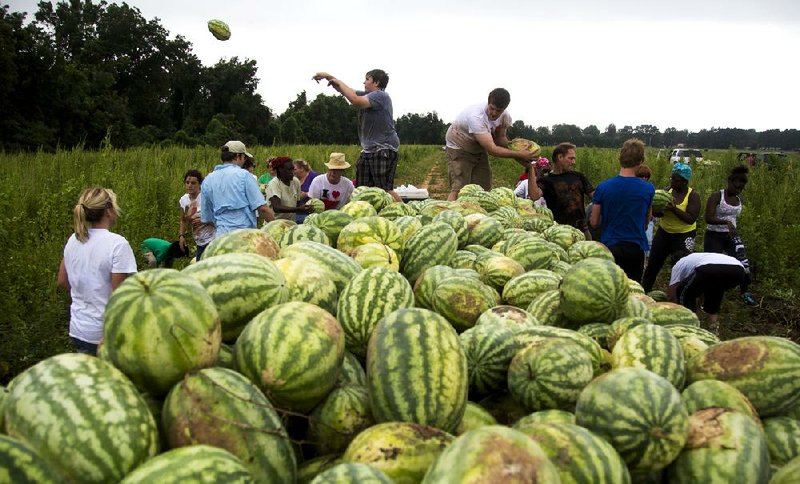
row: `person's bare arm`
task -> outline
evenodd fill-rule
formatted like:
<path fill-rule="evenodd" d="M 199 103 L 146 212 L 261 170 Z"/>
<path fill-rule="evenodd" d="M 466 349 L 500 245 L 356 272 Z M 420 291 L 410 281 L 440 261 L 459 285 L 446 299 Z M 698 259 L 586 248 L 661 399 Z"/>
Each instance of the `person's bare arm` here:
<path fill-rule="evenodd" d="M 509 140 L 507 136 L 507 128 L 504 124 L 495 128 L 494 138 L 495 144 L 501 147 L 507 148 L 509 144 Z"/>
<path fill-rule="evenodd" d="M 679 286 L 680 282 L 678 282 L 674 284 L 671 284 L 668 288 L 667 295 L 669 303 L 670 302 L 677 303 L 677 287 Z"/>
<path fill-rule="evenodd" d="M 491 155 L 499 157 L 515 159 L 522 166 L 527 169 L 531 161 L 533 161 L 539 158 L 539 154 L 537 153 L 525 151 L 516 151 L 500 146 L 496 145 L 494 139 L 489 132 L 485 133 L 475 134 L 475 139 L 485 151 Z"/>
<path fill-rule="evenodd" d="M 535 166 L 529 162 L 528 167 L 528 175 L 527 186 L 528 198 L 535 201 L 542 197 L 542 192 L 538 185 L 535 170 Z"/>
<path fill-rule="evenodd" d="M 691 224 L 695 223 L 699 215 L 701 203 L 699 195 L 693 190 L 689 195 L 689 199 L 687 204 L 686 211 L 679 209 L 672 204 L 668 205 L 665 211 L 671 211 L 678 219 L 687 224 Z"/>
<path fill-rule="evenodd" d="M 275 215 L 271 208 L 266 204 L 260 206 L 257 210 L 260 218 L 264 221 L 269 222 L 275 220 Z"/>
<path fill-rule="evenodd" d="M 281 200 L 278 196 L 274 196 L 270 198 L 270 203 L 272 207 L 272 211 L 278 213 L 310 213 L 313 209 L 312 207 L 307 205 L 297 206 L 293 207 L 284 205 Z"/>
<path fill-rule="evenodd" d="M 71 289 L 70 286 L 66 269 L 65 264 L 63 258 L 62 258 L 59 269 L 57 277 L 57 285 L 62 288 L 68 291 Z"/>
<path fill-rule="evenodd" d="M 360 96 L 351 88 L 342 81 L 338 79 L 326 72 L 317 72 L 312 79 L 318 82 L 323 79 L 328 80 L 328 85 L 332 87 L 340 93 L 353 105 L 359 108 L 367 108 L 371 106 L 368 98 L 366 95 Z"/>
<path fill-rule="evenodd" d="M 116 289 L 123 281 L 131 275 L 130 273 L 112 273 L 111 276 L 111 281 L 112 291 Z"/>
<path fill-rule="evenodd" d="M 589 222 L 591 227 L 595 229 L 599 227 L 601 222 L 601 214 L 602 206 L 598 204 L 593 203 Z"/>

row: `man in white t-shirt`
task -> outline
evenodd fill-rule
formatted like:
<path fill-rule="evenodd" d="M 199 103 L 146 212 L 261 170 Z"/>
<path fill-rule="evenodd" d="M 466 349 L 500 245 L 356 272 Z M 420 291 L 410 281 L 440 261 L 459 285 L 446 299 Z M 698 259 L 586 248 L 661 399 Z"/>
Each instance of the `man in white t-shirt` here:
<path fill-rule="evenodd" d="M 715 331 L 718 326 L 718 316 L 723 295 L 726 290 L 739 286 L 745 276 L 745 271 L 741 262 L 734 258 L 723 254 L 699 252 L 690 254 L 680 259 L 674 266 L 672 270 L 668 292 L 670 301 L 678 303 L 694 311 L 697 311 L 697 299 L 703 295 L 703 311 L 707 313 L 709 322 Z"/>
<path fill-rule="evenodd" d="M 512 122 L 510 115 L 505 111 L 510 102 L 510 94 L 504 88 L 496 88 L 489 93 L 488 103 L 470 106 L 458 115 L 449 128 L 446 134 L 446 151 L 451 189 L 448 200 L 455 200 L 461 188 L 468 184 L 479 184 L 486 190 L 491 190 L 491 170 L 488 159 L 489 154 L 498 157 L 516 159 L 526 170 L 532 160 L 538 159 L 538 153 L 526 151 L 514 151 L 507 148 L 509 141 L 505 132 Z"/>
<path fill-rule="evenodd" d="M 346 161 L 344 153 L 331 153 L 329 162 L 325 164 L 328 169 L 327 173 L 323 176 L 318 176 L 311 182 L 308 193 L 310 197 L 322 200 L 327 210 L 340 208 L 348 202 L 354 189 L 352 181 L 343 176 L 344 170 L 352 166 Z"/>

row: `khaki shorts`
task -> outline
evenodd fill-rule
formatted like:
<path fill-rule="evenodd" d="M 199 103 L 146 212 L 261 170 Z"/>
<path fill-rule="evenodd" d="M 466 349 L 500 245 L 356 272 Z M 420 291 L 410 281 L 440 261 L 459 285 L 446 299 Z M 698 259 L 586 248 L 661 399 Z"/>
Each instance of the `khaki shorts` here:
<path fill-rule="evenodd" d="M 451 191 L 458 192 L 464 186 L 468 184 L 477 184 L 486 190 L 490 190 L 492 177 L 491 169 L 488 160 L 488 154 L 484 151 L 477 153 L 470 153 L 464 150 L 447 147 L 446 152 L 448 163 L 448 174 L 450 179 Z"/>

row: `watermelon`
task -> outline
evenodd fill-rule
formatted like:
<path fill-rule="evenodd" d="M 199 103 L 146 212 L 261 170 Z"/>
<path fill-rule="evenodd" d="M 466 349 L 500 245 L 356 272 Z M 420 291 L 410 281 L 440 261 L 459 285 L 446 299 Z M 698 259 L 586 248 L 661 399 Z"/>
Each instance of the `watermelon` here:
<path fill-rule="evenodd" d="M 372 217 L 377 215 L 377 212 L 371 204 L 365 201 L 351 201 L 341 207 L 341 211 L 351 216 L 354 220 L 363 217 Z"/>
<path fill-rule="evenodd" d="M 800 421 L 784 416 L 780 416 L 763 419 L 763 427 L 771 463 L 776 466 L 783 466 L 796 457 L 800 456 Z"/>
<path fill-rule="evenodd" d="M 615 449 L 605 440 L 586 429 L 570 423 L 538 423 L 526 426 L 519 430 L 527 435 L 541 447 L 558 470 L 562 482 L 584 483 L 588 484 L 605 482 L 612 483 L 630 483 L 631 479 L 627 467 Z"/>
<path fill-rule="evenodd" d="M 796 457 L 782 467 L 776 472 L 774 474 L 769 482 L 771 484 L 795 484 L 800 481 L 800 457 Z"/>
<path fill-rule="evenodd" d="M 612 325 L 601 323 L 589 323 L 578 328 L 576 332 L 586 335 L 593 339 L 603 348 L 608 348 L 607 339 Z"/>
<path fill-rule="evenodd" d="M 146 404 L 132 383 L 120 371 L 104 360 L 84 354 L 67 353 L 50 357 L 23 371 L 10 382 L 5 403 L 5 425 L 7 435 L 28 447 L 59 474 L 58 482 L 116 482 L 158 452 L 158 434 L 155 422 Z M 34 474 L 44 473 L 32 462 L 28 471 Z M 21 456 L 21 450 L 8 449 L 11 454 Z"/>
<path fill-rule="evenodd" d="M 716 380 L 701 380 L 687 386 L 683 391 L 681 396 L 689 414 L 705 408 L 713 407 L 728 408 L 742 413 L 749 416 L 760 426 L 761 422 L 756 411 L 748 399 L 734 387 L 726 383 Z"/>
<path fill-rule="evenodd" d="M 521 432 L 497 425 L 489 425 L 472 430 L 460 436 L 444 451 L 428 470 L 422 482 L 427 484 L 442 483 L 462 483 L 466 484 L 491 482 L 555 484 L 560 482 L 558 471 L 538 444 Z"/>
<path fill-rule="evenodd" d="M 523 219 L 523 228 L 527 231 L 538 233 L 542 233 L 554 224 L 553 220 L 543 215 L 536 215 Z"/>
<path fill-rule="evenodd" d="M 144 484 L 151 483 L 180 484 L 188 482 L 214 482 L 237 483 L 251 483 L 255 481 L 252 475 L 239 459 L 229 452 L 221 448 L 207 445 L 193 445 L 187 447 L 183 447 L 166 452 L 148 461 L 122 480 L 122 484 Z"/>
<path fill-rule="evenodd" d="M 476 184 L 467 184 L 461 188 L 458 194 L 458 199 L 468 198 L 479 192 L 483 192 L 484 190 L 480 185 Z"/>
<path fill-rule="evenodd" d="M 341 463 L 322 472 L 312 480 L 312 484 L 340 484 L 344 483 L 373 484 L 391 484 L 395 482 L 379 469 L 369 465 L 357 463 Z"/>
<path fill-rule="evenodd" d="M 565 250 L 569 249 L 575 242 L 585 241 L 585 236 L 583 232 L 572 226 L 556 224 L 546 229 L 543 233 L 544 238 L 549 241 L 556 244 Z"/>
<path fill-rule="evenodd" d="M 543 291 L 531 301 L 526 310 L 530 314 L 543 325 L 550 326 L 561 326 L 566 322 L 560 309 L 561 301 L 561 293 L 556 289 Z"/>
<path fill-rule="evenodd" d="M 366 373 L 359 359 L 349 351 L 345 350 L 343 360 L 338 379 L 337 384 L 341 385 L 350 383 L 366 387 Z"/>
<path fill-rule="evenodd" d="M 644 289 L 643 288 L 641 284 L 637 281 L 632 279 L 628 279 L 629 291 L 631 295 L 637 294 L 644 295 L 645 295 Z"/>
<path fill-rule="evenodd" d="M 252 475 L 260 481 L 269 482 L 286 482 L 294 479 L 296 470 L 295 458 L 289 439 L 278 415 L 272 405 L 255 385 L 242 375 L 231 370 L 220 368 L 209 368 L 188 375 L 171 390 L 164 404 L 162 417 L 167 438 L 171 448 L 202 444 L 223 448 L 239 458 Z"/>
<path fill-rule="evenodd" d="M 664 190 L 659 189 L 656 190 L 651 204 L 652 210 L 655 213 L 662 213 L 666 207 L 673 200 L 672 194 Z"/>
<path fill-rule="evenodd" d="M 230 38 L 231 34 L 230 28 L 223 20 L 213 19 L 208 21 L 207 25 L 209 30 L 216 39 L 222 41 L 226 41 Z"/>
<path fill-rule="evenodd" d="M 561 283 L 562 277 L 549 270 L 543 269 L 534 269 L 513 278 L 508 281 L 504 287 L 502 293 L 502 297 L 507 304 L 521 308 L 527 308 L 531 301 L 538 295 L 545 291 L 557 289 Z"/>
<path fill-rule="evenodd" d="M 337 303 L 339 296 L 336 286 L 327 268 L 311 263 L 306 258 L 283 258 L 274 262 L 285 281 L 285 287 L 287 296 L 284 302 L 293 301 L 310 303 L 318 306 L 332 314 L 336 314 Z M 270 307 L 275 305 L 271 303 Z"/>
<path fill-rule="evenodd" d="M 462 248 L 467 245 L 469 233 L 467 221 L 465 219 L 461 214 L 453 210 L 446 210 L 439 213 L 433 217 L 432 221 L 437 222 L 443 222 L 451 226 L 456 234 L 458 241 L 458 247 Z"/>
<path fill-rule="evenodd" d="M 494 195 L 498 201 L 502 206 L 516 206 L 518 198 L 514 193 L 513 189 L 506 187 L 495 187 L 490 190 L 490 193 Z M 536 143 L 530 142 L 534 144 Z"/>
<path fill-rule="evenodd" d="M 455 432 L 456 435 L 461 435 L 469 431 L 480 427 L 498 424 L 495 419 L 489 412 L 482 408 L 479 404 L 471 402 L 467 402 L 464 415 L 461 422 L 458 426 Z"/>
<path fill-rule="evenodd" d="M 233 341 L 249 321 L 260 312 L 269 307 L 287 301 L 289 296 L 284 275 L 271 260 L 254 254 L 246 253 L 231 253 L 203 259 L 197 263 L 186 267 L 182 273 L 198 281 L 212 298 L 221 322 L 223 341 Z"/>
<path fill-rule="evenodd" d="M 618 368 L 631 367 L 644 368 L 665 378 L 678 390 L 683 388 L 686 375 L 686 368 L 681 344 L 667 329 L 651 324 L 642 324 L 629 329 L 619 339 L 612 350 L 612 368 Z"/>
<path fill-rule="evenodd" d="M 669 482 L 684 483 L 711 482 L 734 482 L 768 484 L 770 473 L 767 446 L 761 429 L 748 416 L 729 409 L 711 407 L 693 413 L 689 418 L 689 433 L 685 448 L 668 469 Z"/>
<path fill-rule="evenodd" d="M 471 394 L 486 394 L 502 390 L 506 387 L 508 367 L 518 348 L 511 329 L 489 324 L 474 327 L 465 331 L 459 336 L 467 361 L 469 386 Z"/>
<path fill-rule="evenodd" d="M 503 228 L 499 221 L 486 215 L 480 214 L 473 214 L 464 217 L 468 225 L 469 234 L 467 240 L 467 245 L 479 245 L 483 247 L 490 248 L 501 239 Z"/>
<path fill-rule="evenodd" d="M 190 276 L 172 269 L 153 269 L 129 276 L 111 295 L 104 314 L 103 340 L 105 353 L 109 361 L 126 374 L 136 386 L 157 396 L 162 396 L 190 370 L 211 366 L 216 363 L 221 342 L 221 330 L 220 321 L 214 302 L 200 283 Z"/>
<path fill-rule="evenodd" d="M 593 322 L 609 323 L 614 320 L 623 309 L 627 301 L 629 292 L 626 275 L 622 269 L 612 261 L 594 258 L 589 258 L 574 264 L 564 277 L 560 287 L 561 301 L 560 309 L 567 319 L 582 324 Z"/>
<path fill-rule="evenodd" d="M 282 249 L 300 241 L 312 241 L 328 245 L 333 245 L 324 231 L 310 224 L 303 224 L 301 225 L 296 225 L 285 231 L 279 242 L 279 245 Z"/>
<path fill-rule="evenodd" d="M 563 277 L 567 274 L 572 267 L 572 265 L 567 262 L 563 261 L 556 261 L 550 268 L 553 272 Z"/>
<path fill-rule="evenodd" d="M 325 211 L 325 207 L 324 203 L 321 199 L 310 197 L 304 206 L 311 206 L 313 210 L 312 214 L 313 213 L 317 213 L 317 214 L 321 213 Z"/>
<path fill-rule="evenodd" d="M 454 257 L 458 242 L 455 233 L 450 226 L 442 222 L 433 222 L 423 227 L 412 236 L 405 245 L 401 263 L 401 273 L 413 284 L 425 269 L 437 265 L 445 265 Z"/>
<path fill-rule="evenodd" d="M 411 216 L 402 216 L 393 221 L 400 231 L 402 243 L 404 247 L 407 242 L 418 230 L 422 228 L 422 223 L 417 217 Z"/>
<path fill-rule="evenodd" d="M 647 293 L 647 295 L 655 301 L 658 302 L 665 302 L 669 299 L 666 293 L 662 291 L 658 290 L 654 290 Z"/>
<path fill-rule="evenodd" d="M 490 308 L 481 314 L 475 324 L 475 326 L 484 325 L 498 325 L 506 328 L 514 332 L 524 329 L 531 326 L 538 326 L 539 322 L 528 312 L 517 307 L 505 305 L 500 305 Z"/>
<path fill-rule="evenodd" d="M 281 258 L 293 258 L 300 257 L 308 259 L 307 265 L 317 265 L 326 268 L 339 293 L 344 287 L 362 268 L 351 258 L 337 250 L 326 245 L 310 241 L 302 241 L 294 244 L 281 250 L 280 255 Z"/>
<path fill-rule="evenodd" d="M 493 288 L 501 294 L 505 285 L 512 279 L 525 273 L 524 267 L 510 257 L 501 256 L 489 259 L 481 268 L 480 275 L 481 281 Z"/>
<path fill-rule="evenodd" d="M 411 423 L 389 422 L 370 427 L 356 436 L 343 454 L 342 459 L 345 462 L 366 464 L 381 471 L 396 483 L 413 483 L 421 480 L 425 472 L 441 453 L 454 439 L 452 435 L 433 427 Z"/>
<path fill-rule="evenodd" d="M 276 259 L 279 251 L 279 247 L 275 240 L 267 233 L 258 229 L 238 229 L 218 236 L 209 244 L 203 254 L 203 258 L 210 258 L 218 255 L 230 253 L 254 253 L 270 259 Z"/>
<path fill-rule="evenodd" d="M 341 456 L 340 454 L 330 454 L 312 458 L 299 465 L 297 471 L 297 484 L 309 484 L 316 476 L 333 467 L 342 463 Z"/>
<path fill-rule="evenodd" d="M 275 219 L 275 220 L 265 223 L 260 230 L 268 234 L 274 241 L 279 242 L 285 232 L 296 225 L 295 220 L 283 219 Z M 305 223 L 309 223 L 309 222 L 307 217 Z"/>
<path fill-rule="evenodd" d="M 508 369 L 508 387 L 513 397 L 529 411 L 537 411 L 547 409 L 557 409 L 572 410 L 581 391 L 593 378 L 592 360 L 588 352 L 574 342 L 559 338 L 544 338 L 528 345 L 514 356 Z"/>
<path fill-rule="evenodd" d="M 421 273 L 414 284 L 414 289 L 415 302 L 418 307 L 429 309 L 433 309 L 433 303 L 432 298 L 435 288 L 446 278 L 455 276 L 455 272 L 453 268 L 445 265 L 436 265 L 427 268 Z"/>
<path fill-rule="evenodd" d="M 235 361 L 234 350 L 233 346 L 222 343 L 220 346 L 220 350 L 218 355 L 218 359 L 216 363 L 216 366 L 235 370 Z"/>
<path fill-rule="evenodd" d="M 793 407 L 800 399 L 800 379 L 798 375 L 800 368 L 800 345 L 784 338 L 764 336 L 754 336 L 735 339 L 716 344 L 690 361 L 687 366 L 688 381 L 692 382 L 709 379 L 716 379 L 731 384 L 746 396 L 762 418 L 780 415 Z"/>
<path fill-rule="evenodd" d="M 505 255 L 515 260 L 523 266 L 527 272 L 536 269 L 550 269 L 558 260 L 558 256 L 551 246 L 544 240 L 528 237 L 520 240 L 506 249 Z"/>
<path fill-rule="evenodd" d="M 389 269 L 396 272 L 399 271 L 399 258 L 396 252 L 389 246 L 379 243 L 368 243 L 356 247 L 348 254 L 364 269 L 371 267 L 381 267 Z"/>
<path fill-rule="evenodd" d="M 527 415 L 527 411 L 507 392 L 497 393 L 490 395 L 477 403 L 502 425 L 511 425 Z"/>
<path fill-rule="evenodd" d="M 632 293 L 628 295 L 628 299 L 624 307 L 618 315 L 619 318 L 632 317 L 643 318 L 650 321 L 652 317 L 652 313 L 649 305 L 637 294 Z"/>
<path fill-rule="evenodd" d="M 353 221 L 353 216 L 339 210 L 327 210 L 318 215 L 309 222 L 308 216 L 303 223 L 315 226 L 324 232 L 327 236 L 331 244 L 335 244 L 342 229 L 351 222 Z M 275 239 L 280 241 L 280 238 Z"/>
<path fill-rule="evenodd" d="M 688 415 L 677 391 L 667 380 L 647 370 L 639 368 L 620 368 L 594 379 L 580 394 L 576 407 L 576 424 L 589 430 L 610 442 L 619 453 L 633 475 L 645 475 L 663 469 L 679 455 L 687 439 L 688 431 Z"/>
<path fill-rule="evenodd" d="M 555 337 L 568 339 L 576 343 L 589 353 L 592 359 L 593 372 L 595 377 L 605 372 L 610 366 L 603 356 L 602 349 L 596 341 L 589 337 L 572 330 L 567 329 L 541 325 L 523 329 L 515 333 L 515 338 L 522 349 L 530 344 L 543 338 Z"/>
<path fill-rule="evenodd" d="M 16 439 L 0 434 L 0 481 L 8 483 L 57 483 L 62 480 L 55 468 L 24 443 Z"/>
<path fill-rule="evenodd" d="M 697 338 L 709 346 L 719 343 L 720 341 L 719 337 L 713 333 L 709 331 L 693 325 L 684 323 L 673 323 L 669 324 L 665 324 L 663 327 L 669 330 L 674 336 L 680 340 L 691 337 Z"/>
<path fill-rule="evenodd" d="M 353 192 L 350 198 L 351 203 L 361 201 L 369 203 L 378 213 L 393 202 L 393 199 L 382 189 L 377 187 L 359 186 Z"/>
<path fill-rule="evenodd" d="M 359 218 L 350 223 L 342 229 L 337 240 L 337 248 L 344 253 L 349 254 L 357 247 L 369 243 L 379 243 L 388 246 L 397 253 L 401 253 L 403 248 L 403 242 L 400 230 L 392 221 L 381 217 L 374 216 Z"/>
<path fill-rule="evenodd" d="M 556 423 L 575 424 L 575 415 L 572 413 L 564 410 L 552 409 L 537 411 L 519 419 L 512 427 L 525 433 L 527 428 L 543 423 Z"/>
<path fill-rule="evenodd" d="M 395 421 L 416 423 L 433 426 L 449 432 L 455 430 L 463 415 L 466 402 L 468 385 L 466 356 L 454 330 L 442 316 L 425 309 L 412 308 L 396 310 L 379 321 L 374 330 L 369 342 L 367 356 L 367 377 L 373 414 L 377 422 Z"/>
<path fill-rule="evenodd" d="M 393 202 L 380 210 L 378 214 L 379 216 L 393 221 L 401 217 L 408 216 L 412 216 L 416 214 L 415 209 L 409 205 L 401 202 Z"/>
<path fill-rule="evenodd" d="M 319 453 L 326 454 L 343 452 L 356 435 L 374 423 L 370 410 L 369 395 L 366 388 L 358 385 L 346 384 L 333 389 L 328 395 L 312 412 L 309 416 L 309 423 L 308 440 L 314 443 Z"/>
<path fill-rule="evenodd" d="M 306 413 L 322 400 L 333 388 L 343 359 L 344 339 L 342 328 L 332 315 L 319 307 L 304 302 L 288 302 L 265 310 L 253 319 L 245 328 L 236 343 L 236 364 L 239 371 L 255 383 L 275 405 Z"/>
<path fill-rule="evenodd" d="M 497 300 L 494 293 L 489 290 L 487 286 L 480 281 L 469 277 L 455 276 L 444 279 L 438 284 L 432 295 L 433 310 L 448 320 L 457 331 L 463 331 L 474 326 L 479 316 L 485 311 L 497 304 Z"/>
<path fill-rule="evenodd" d="M 650 320 L 639 317 L 624 317 L 613 321 L 610 325 L 608 333 L 606 337 L 607 348 L 612 351 L 621 337 L 629 330 L 637 326 L 645 324 L 650 324 Z"/>
<path fill-rule="evenodd" d="M 414 294 L 407 280 L 398 273 L 382 267 L 372 267 L 364 270 L 355 276 L 344 288 L 338 299 L 337 310 L 337 316 L 344 332 L 345 344 L 347 350 L 360 357 L 365 358 L 370 337 L 379 320 L 398 309 L 414 307 Z"/>
<path fill-rule="evenodd" d="M 450 206 L 448 202 L 440 201 L 433 201 L 421 209 L 419 213 L 419 217 L 422 224 L 426 225 L 432 222 L 435 217 L 439 214 L 450 209 Z"/>
<path fill-rule="evenodd" d="M 521 229 L 522 225 L 522 219 L 514 208 L 510 206 L 504 206 L 490 214 L 490 216 L 500 222 L 503 227 L 507 229 Z"/>
<path fill-rule="evenodd" d="M 652 323 L 662 326 L 664 325 L 681 323 L 693 326 L 699 327 L 700 325 L 698 316 L 694 312 L 687 308 L 678 304 L 667 302 L 658 302 L 650 306 L 651 315 L 650 319 Z"/>
<path fill-rule="evenodd" d="M 568 249 L 569 263 L 574 264 L 589 257 L 600 258 L 614 262 L 614 257 L 610 250 L 606 246 L 599 242 L 593 241 L 578 241 L 570 246 Z"/>

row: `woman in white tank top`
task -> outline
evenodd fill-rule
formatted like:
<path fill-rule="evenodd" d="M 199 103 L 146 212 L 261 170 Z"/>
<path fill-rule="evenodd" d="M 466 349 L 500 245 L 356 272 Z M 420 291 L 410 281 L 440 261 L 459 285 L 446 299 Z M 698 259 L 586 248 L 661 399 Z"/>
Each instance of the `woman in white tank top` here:
<path fill-rule="evenodd" d="M 746 305 L 755 305 L 756 301 L 747 289 L 751 281 L 749 271 L 749 264 L 743 242 L 737 231 L 737 222 L 742 210 L 743 206 L 740 196 L 748 181 L 748 168 L 742 165 L 733 168 L 728 177 L 728 184 L 726 188 L 711 194 L 708 199 L 705 212 L 705 220 L 707 224 L 704 240 L 704 251 L 726 254 L 739 260 L 744 265 L 746 272 L 746 277 L 740 288 Z"/>

